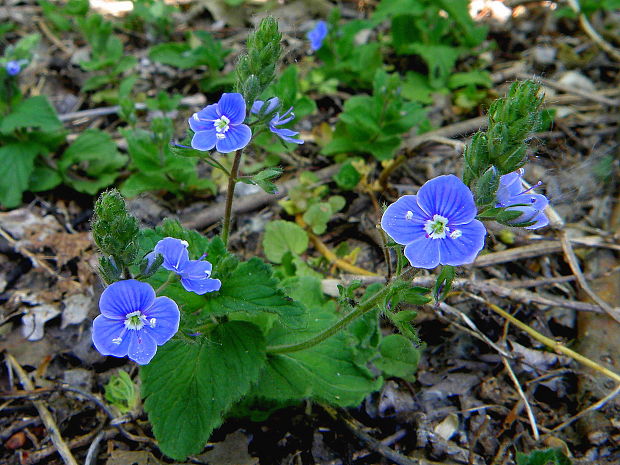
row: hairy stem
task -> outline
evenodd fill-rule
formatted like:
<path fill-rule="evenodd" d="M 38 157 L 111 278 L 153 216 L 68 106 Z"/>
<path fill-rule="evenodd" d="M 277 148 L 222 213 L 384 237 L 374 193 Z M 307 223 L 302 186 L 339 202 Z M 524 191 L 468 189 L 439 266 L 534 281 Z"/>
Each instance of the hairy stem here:
<path fill-rule="evenodd" d="M 238 150 L 235 154 L 233 165 L 231 169 L 228 181 L 227 195 L 226 200 L 224 218 L 222 232 L 221 236 L 225 246 L 228 247 L 228 240 L 230 231 L 230 227 L 235 184 L 236 184 L 242 154 L 242 150 Z"/>
<path fill-rule="evenodd" d="M 315 336 L 305 341 L 296 344 L 275 346 L 267 347 L 267 353 L 272 354 L 278 354 L 294 352 L 308 349 L 320 343 L 339 332 L 355 320 L 372 310 L 390 293 L 393 285 L 397 281 L 408 281 L 412 279 L 418 270 L 415 268 L 410 268 L 401 275 L 391 281 L 384 287 L 372 296 L 359 304 L 356 308 L 334 324 Z"/>

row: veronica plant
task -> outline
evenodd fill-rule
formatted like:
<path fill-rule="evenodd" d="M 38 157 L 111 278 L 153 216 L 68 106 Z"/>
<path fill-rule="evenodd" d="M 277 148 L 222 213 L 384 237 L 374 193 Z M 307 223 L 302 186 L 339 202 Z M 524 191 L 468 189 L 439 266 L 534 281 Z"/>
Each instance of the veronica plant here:
<path fill-rule="evenodd" d="M 201 451 L 213 431 L 230 415 L 265 415 L 265 405 L 275 408 L 308 400 L 346 407 L 359 405 L 367 395 L 380 388 L 387 377 L 397 376 L 412 380 L 420 354 L 420 343 L 410 322 L 415 316 L 412 310 L 400 311 L 401 304 L 422 305 L 446 293 L 413 286 L 410 281 L 419 269 L 444 265 L 444 269 L 472 262 L 483 247 L 486 231 L 479 219 L 483 206 L 465 183 L 450 174 L 426 182 L 415 195 L 402 197 L 386 210 L 381 224 L 396 243 L 406 245 L 405 256 L 413 266 L 402 269 L 403 260 L 399 260 L 396 276 L 360 292 L 360 282 L 339 288 L 339 299 L 327 299 L 321 290 L 321 273 L 302 261 L 301 255 L 307 250 L 308 239 L 299 225 L 283 223 L 269 231 L 270 241 L 280 236 L 286 245 L 276 250 L 272 245 L 266 255 L 281 268 L 295 268 L 295 272 L 277 272 L 257 256 L 243 261 L 229 251 L 233 191 L 240 172 L 242 154 L 259 131 L 268 131 L 282 139 L 297 137 L 278 126 L 292 115 L 292 111 L 283 113 L 276 95 L 266 95 L 275 73 L 280 37 L 275 20 L 266 18 L 248 40 L 248 52 L 239 60 L 236 88 L 190 118 L 191 144 L 190 149 L 229 177 L 222 232 L 210 239 L 169 219 L 156 228 L 142 228 L 127 211 L 122 196 L 116 191 L 105 192 L 96 203 L 92 229 L 94 239 L 101 252 L 100 273 L 108 285 L 100 300 L 101 315 L 93 322 L 93 344 L 104 355 L 129 358 L 139 364 L 143 402 L 161 451 L 176 460 Z M 314 234 L 322 234 L 328 225 L 319 212 L 326 193 L 309 184 L 288 205 L 301 219 L 319 218 L 310 225 Z M 401 333 L 382 336 L 378 315 L 385 314 Z M 234 153 L 232 167 L 228 169 L 211 150 Z M 441 271 L 439 287 L 445 291 L 455 273 Z M 344 199 L 333 196 L 323 202 L 333 204 L 333 212 L 344 207 Z M 502 112 L 497 113 L 496 122 L 503 122 Z M 525 214 L 520 210 L 509 212 L 512 216 Z M 490 206 L 498 202 L 494 191 Z"/>

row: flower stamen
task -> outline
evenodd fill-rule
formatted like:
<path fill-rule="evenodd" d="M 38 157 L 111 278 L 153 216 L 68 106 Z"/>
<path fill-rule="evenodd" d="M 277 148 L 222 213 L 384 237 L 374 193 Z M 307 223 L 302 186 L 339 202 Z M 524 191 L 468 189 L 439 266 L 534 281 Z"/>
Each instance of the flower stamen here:
<path fill-rule="evenodd" d="M 450 229 L 447 225 L 449 220 L 447 218 L 437 214 L 435 214 L 432 219 L 430 219 L 425 222 L 424 229 L 427 234 L 425 237 L 435 239 L 442 239 L 446 237 L 446 234 L 450 232 Z"/>

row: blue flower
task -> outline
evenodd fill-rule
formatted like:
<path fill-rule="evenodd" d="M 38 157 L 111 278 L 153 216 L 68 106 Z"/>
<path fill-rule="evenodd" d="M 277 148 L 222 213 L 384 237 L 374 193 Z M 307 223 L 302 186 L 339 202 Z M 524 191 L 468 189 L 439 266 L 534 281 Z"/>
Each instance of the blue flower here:
<path fill-rule="evenodd" d="M 101 354 L 119 357 L 127 356 L 141 365 L 148 364 L 154 356 L 158 345 L 163 345 L 178 331 L 180 315 L 177 304 L 168 297 L 156 297 L 153 289 L 149 284 L 134 280 L 124 280 L 112 284 L 103 291 L 99 304 L 101 313 L 93 322 L 92 339 L 96 348 Z"/>
<path fill-rule="evenodd" d="M 300 139 L 292 138 L 300 133 L 290 129 L 277 127 L 285 124 L 293 120 L 296 116 L 292 113 L 293 107 L 290 107 L 288 111 L 281 116 L 277 112 L 269 123 L 269 128 L 271 132 L 277 135 L 286 142 L 301 144 L 305 142 Z M 268 114 L 274 111 L 279 106 L 279 99 L 276 97 L 267 100 L 266 107 L 261 113 L 265 102 L 258 100 L 252 106 L 251 112 L 255 114 Z"/>
<path fill-rule="evenodd" d="M 223 93 L 218 103 L 209 105 L 202 110 L 194 114 L 188 120 L 191 128 L 195 133 L 190 144 L 194 149 L 205 151 L 215 148 L 219 153 L 229 153 L 243 148 L 249 143 L 252 134 L 249 126 L 243 124 L 246 116 L 246 105 L 242 95 L 238 93 Z"/>
<path fill-rule="evenodd" d="M 156 255 L 162 255 L 163 259 L 162 265 L 165 269 L 175 272 L 180 276 L 182 285 L 187 291 L 202 295 L 206 293 L 219 290 L 222 282 L 218 279 L 210 279 L 212 268 L 211 262 L 203 260 L 189 260 L 188 245 L 186 241 L 170 237 L 168 237 L 159 241 L 152 252 L 147 255 L 147 259 L 154 259 Z"/>
<path fill-rule="evenodd" d="M 11 76 L 15 76 L 20 73 L 20 72 L 22 68 L 22 63 L 20 59 L 20 61 L 12 60 L 13 61 L 8 61 L 5 65 L 5 69 L 8 75 Z"/>
<path fill-rule="evenodd" d="M 435 178 L 425 183 L 419 190 L 417 195 L 405 195 L 389 206 L 384 213 L 381 222 L 382 228 L 395 242 L 406 246 L 404 252 L 413 267 L 431 269 L 440 264 L 454 266 L 472 263 L 484 245 L 486 233 L 484 225 L 475 218 L 477 211 L 472 193 L 460 179 L 453 175 L 443 175 Z"/>
<path fill-rule="evenodd" d="M 319 50 L 322 46 L 324 40 L 327 35 L 328 31 L 328 27 L 326 22 L 322 20 L 319 20 L 313 29 L 307 33 L 307 37 L 310 42 L 311 50 L 315 51 Z"/>
<path fill-rule="evenodd" d="M 520 216 L 510 221 L 509 224 L 517 225 L 524 223 L 533 223 L 525 228 L 528 229 L 537 229 L 548 225 L 549 221 L 544 213 L 544 209 L 548 206 L 548 200 L 543 194 L 536 194 L 532 192 L 532 188 L 528 188 L 524 185 L 522 177 L 524 173 L 523 169 L 501 176 L 500 183 L 496 196 L 496 207 L 503 207 L 508 211 L 516 211 L 521 212 Z"/>

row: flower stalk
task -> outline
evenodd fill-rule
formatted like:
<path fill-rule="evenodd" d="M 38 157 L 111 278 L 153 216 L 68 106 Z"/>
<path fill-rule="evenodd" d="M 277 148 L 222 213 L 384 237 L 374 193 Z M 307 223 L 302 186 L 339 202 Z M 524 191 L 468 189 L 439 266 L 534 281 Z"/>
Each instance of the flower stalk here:
<path fill-rule="evenodd" d="M 228 248 L 228 241 L 229 237 L 232 212 L 232 206 L 235 186 L 237 181 L 239 168 L 243 150 L 237 150 L 234 159 L 232 167 L 229 175 L 227 193 L 224 218 L 222 232 L 221 236 L 225 246 Z"/>
<path fill-rule="evenodd" d="M 267 347 L 267 354 L 279 354 L 295 352 L 308 349 L 317 345 L 332 336 L 336 334 L 358 318 L 371 311 L 379 305 L 391 292 L 394 284 L 400 281 L 410 281 L 419 270 L 413 266 L 391 281 L 384 287 L 368 299 L 358 305 L 356 308 L 334 324 L 315 336 L 305 341 L 296 344 L 275 346 Z"/>

